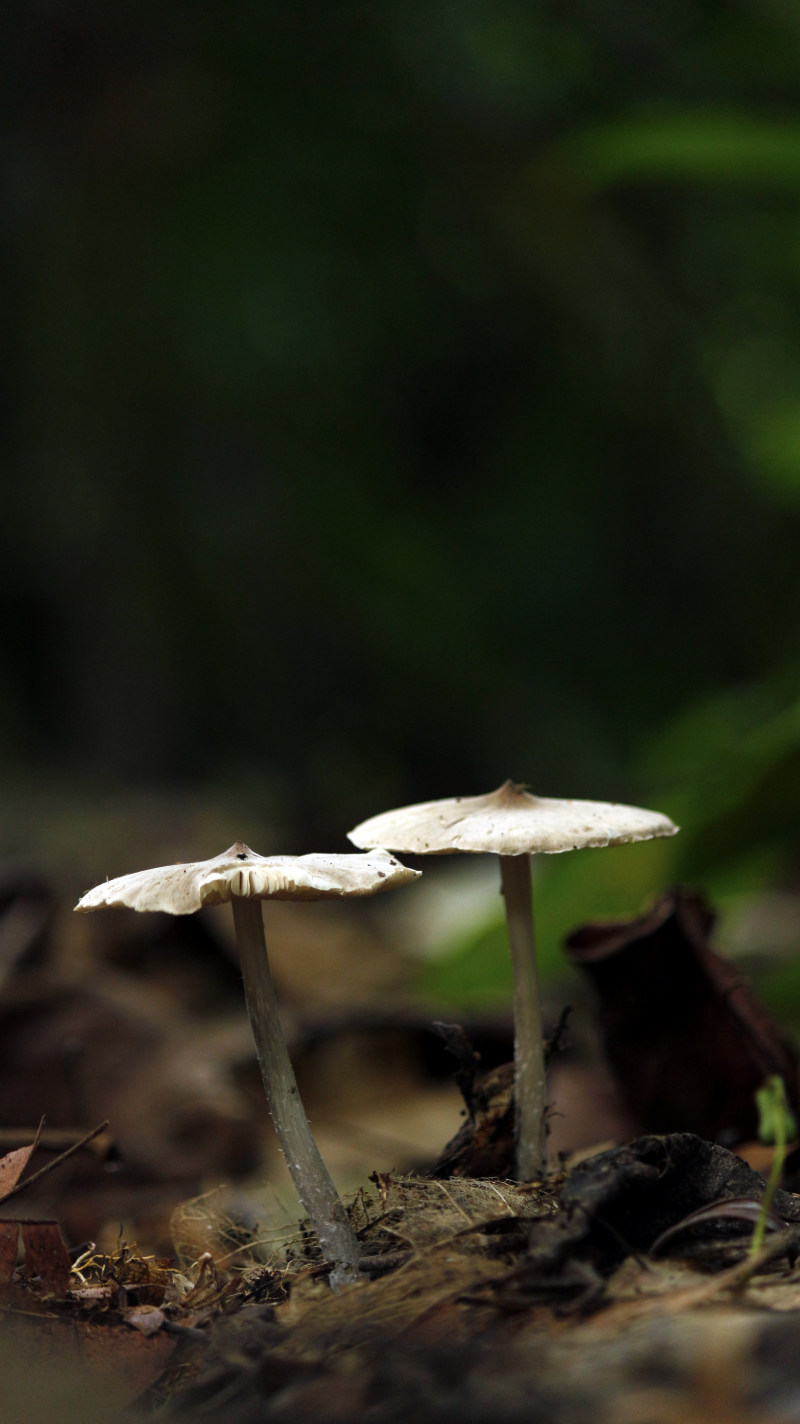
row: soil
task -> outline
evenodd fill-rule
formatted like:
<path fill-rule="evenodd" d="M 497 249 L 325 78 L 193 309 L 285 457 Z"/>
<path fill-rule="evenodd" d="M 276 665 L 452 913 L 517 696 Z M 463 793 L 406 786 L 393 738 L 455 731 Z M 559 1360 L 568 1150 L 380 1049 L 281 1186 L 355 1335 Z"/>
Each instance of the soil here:
<path fill-rule="evenodd" d="M 706 1139 L 739 1142 L 754 1130 L 753 1089 L 774 1071 L 795 1083 L 794 1058 L 740 983 L 721 968 L 708 944 L 709 913 L 697 897 L 675 891 L 643 918 L 618 926 L 587 927 L 570 942 L 597 990 L 615 1083 L 598 1056 L 563 1055 L 552 1067 L 551 1151 L 569 1151 L 602 1135 L 628 1144 L 584 1153 L 584 1160 L 541 1183 L 513 1182 L 514 1126 L 510 1022 L 491 1053 L 455 1025 L 439 1025 L 446 1076 L 455 1054 L 465 1111 L 461 1128 L 441 1152 L 459 1109 L 453 1086 L 424 1151 L 419 1130 L 433 1085 L 421 1076 L 423 1035 L 407 1021 L 322 1004 L 313 1036 L 295 1021 L 293 1048 L 301 1066 L 313 1058 L 314 1121 L 337 1120 L 323 1155 L 356 1138 L 357 1097 L 377 1131 L 351 1180 L 362 1180 L 374 1161 L 400 1161 L 406 1174 L 378 1172 L 348 1203 L 362 1249 L 360 1280 L 335 1292 L 308 1226 L 280 1216 L 254 1224 L 246 1189 L 196 1196 L 206 1181 L 269 1181 L 262 1101 L 236 974 L 210 928 L 162 927 L 144 959 L 138 934 L 136 979 L 114 932 L 63 978 L 60 933 L 42 948 L 38 927 L 3 996 L 0 1190 L 0 1420 L 4 1424 L 161 1422 L 412 1424 L 796 1424 L 800 1417 L 800 1194 L 777 1192 L 765 1248 L 755 1263 L 748 1252 L 765 1180 L 741 1157 Z M 398 1154 L 402 1104 L 413 1122 L 414 1156 Z M 184 961 L 192 1011 L 182 1009 L 170 977 Z M 325 1104 L 326 1084 L 353 1083 L 353 1100 Z M 564 1089 L 564 1074 L 581 1069 L 579 1115 Z M 555 1134 L 582 1114 L 586 1134 L 566 1145 Z M 786 1184 L 800 1187 L 797 1153 L 783 1167 Z M 43 1101 L 48 1103 L 48 1124 L 32 1143 Z M 629 991 L 622 997 L 614 981 L 622 964 Z M 64 1058 L 64 1043 L 80 1046 L 80 1059 Z M 675 1067 L 691 1065 L 691 1091 Z M 425 1163 L 425 1175 L 407 1175 L 411 1163 Z M 87 1138 L 74 1123 L 99 1123 Z M 368 1053 L 358 1037 L 372 1023 Z M 350 1055 L 348 1075 L 333 1056 Z M 670 994 L 681 1012 L 664 1013 Z"/>
<path fill-rule="evenodd" d="M 19 1271 L 6 1289 L 4 1420 L 66 1418 L 90 1394 L 94 1419 L 141 1418 L 234 1423 L 366 1420 L 384 1424 L 540 1424 L 587 1420 L 602 1424 L 796 1421 L 800 1416 L 800 1195 L 778 1191 L 765 1248 L 756 1264 L 748 1258 L 754 1210 L 765 1183 L 741 1158 L 690 1133 L 645 1137 L 586 1159 L 567 1174 L 532 1186 L 492 1179 L 435 1179 L 378 1175 L 349 1205 L 362 1247 L 362 1280 L 335 1293 L 307 1231 L 271 1245 L 268 1260 L 259 1262 L 245 1242 L 229 1265 L 207 1253 L 192 1272 L 122 1251 L 84 1262 L 62 1299 Z M 51 1359 L 49 1396 L 41 1365 Z"/>

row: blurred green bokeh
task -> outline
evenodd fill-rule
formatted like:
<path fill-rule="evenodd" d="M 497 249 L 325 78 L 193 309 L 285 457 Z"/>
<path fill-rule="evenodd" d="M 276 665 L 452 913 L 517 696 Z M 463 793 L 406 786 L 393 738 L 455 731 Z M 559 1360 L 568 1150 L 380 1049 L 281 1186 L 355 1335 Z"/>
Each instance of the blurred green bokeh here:
<path fill-rule="evenodd" d="M 592 913 L 629 913 L 672 878 L 691 879 L 724 900 L 774 885 L 797 890 L 800 774 L 798 661 L 800 461 L 800 9 L 763 3 L 525 3 L 521 0 L 408 3 L 100 5 L 96 0 L 36 1 L 0 21 L 3 322 L 1 429 L 4 517 L 0 534 L 0 760 L 5 786 L 4 849 L 26 852 L 13 809 L 50 784 L 125 798 L 129 787 L 241 787 L 243 813 L 282 827 L 283 849 L 342 848 L 348 825 L 399 802 L 487 790 L 511 775 L 545 794 L 642 801 L 675 815 L 684 831 L 664 846 L 551 859 L 541 868 L 536 910 L 547 955 L 571 926 Z"/>

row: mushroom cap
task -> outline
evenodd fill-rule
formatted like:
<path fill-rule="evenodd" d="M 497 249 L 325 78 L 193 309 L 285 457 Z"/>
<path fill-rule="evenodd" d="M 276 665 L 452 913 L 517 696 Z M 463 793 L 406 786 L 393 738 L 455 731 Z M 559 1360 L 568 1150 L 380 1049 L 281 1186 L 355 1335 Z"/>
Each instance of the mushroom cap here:
<path fill-rule="evenodd" d="M 410 854 L 443 854 L 459 852 L 490 852 L 513 856 L 534 853 L 557 853 L 584 847 L 601 847 L 676 834 L 678 828 L 665 815 L 621 804 L 546 798 L 533 795 L 520 786 L 508 781 L 488 795 L 454 798 L 422 803 L 377 815 L 349 831 L 349 839 L 360 848 L 384 847 Z"/>
<path fill-rule="evenodd" d="M 372 895 L 417 879 L 419 872 L 401 865 L 386 849 L 364 854 L 310 854 L 298 857 L 288 856 L 263 857 L 238 841 L 225 852 L 210 860 L 154 868 L 126 875 L 98 885 L 81 898 L 75 908 L 83 913 L 108 906 L 125 906 L 140 911 L 161 911 L 175 915 L 190 914 L 202 907 L 227 902 L 234 898 L 314 899 Z"/>

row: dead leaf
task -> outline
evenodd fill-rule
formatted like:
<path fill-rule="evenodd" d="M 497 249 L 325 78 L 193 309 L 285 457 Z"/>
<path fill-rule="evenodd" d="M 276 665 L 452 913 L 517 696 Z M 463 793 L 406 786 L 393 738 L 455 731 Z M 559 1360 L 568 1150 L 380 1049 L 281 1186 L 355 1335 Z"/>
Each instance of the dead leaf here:
<path fill-rule="evenodd" d="M 4 1198 L 16 1185 L 22 1173 L 28 1164 L 37 1144 L 35 1142 L 30 1145 L 13 1150 L 0 1159 L 0 1201 Z"/>
<path fill-rule="evenodd" d="M 756 1198 L 741 1197 L 724 1199 L 700 1208 L 692 1212 L 662 1233 L 653 1243 L 650 1249 L 651 1258 L 660 1253 L 670 1241 L 693 1227 L 722 1220 L 741 1222 L 749 1226 L 754 1227 L 762 1211 L 762 1201 Z M 771 1231 L 780 1231 L 786 1224 L 784 1219 L 769 1211 L 766 1218 L 767 1228 Z"/>
<path fill-rule="evenodd" d="M 10 1282 L 17 1264 L 19 1227 L 17 1221 L 0 1221 L 0 1284 L 6 1284 Z"/>
<path fill-rule="evenodd" d="M 255 1167 L 262 1140 L 247 1098 L 234 1079 L 230 1044 L 212 1039 L 215 1029 L 195 1024 L 171 1004 L 161 1005 L 143 989 L 98 974 L 89 984 L 70 984 L 40 975 L 17 983 L 0 998 L 0 1121 L 10 1126 L 32 1120 L 44 1105 L 50 1126 L 65 1128 L 113 1116 L 115 1141 L 125 1170 L 110 1173 L 87 1153 L 76 1154 L 58 1181 L 58 1216 L 72 1239 L 95 1239 L 103 1222 L 125 1220 L 140 1214 L 151 1225 L 155 1213 L 171 1209 L 177 1198 L 200 1191 L 205 1178 L 227 1178 Z M 52 1181 L 46 1181 L 27 1194 L 28 1215 L 47 1218 L 55 1214 Z"/>
<path fill-rule="evenodd" d="M 125 1323 L 147 1337 L 157 1334 L 165 1323 L 166 1317 L 163 1311 L 157 1307 L 149 1305 L 140 1305 L 122 1311 L 122 1317 Z"/>
<path fill-rule="evenodd" d="M 87 1416 L 110 1420 L 119 1418 L 116 1411 L 132 1403 L 159 1378 L 175 1348 L 176 1339 L 163 1331 L 150 1339 L 101 1313 L 91 1320 L 41 1315 L 34 1319 L 27 1305 L 24 1313 L 7 1312 L 0 1330 L 0 1417 L 5 1421 L 35 1422 L 72 1420 Z"/>
<path fill-rule="evenodd" d="M 38 1276 L 47 1290 L 60 1297 L 65 1295 L 69 1284 L 71 1264 L 57 1221 L 45 1222 L 24 1222 L 20 1224 L 25 1255 L 25 1270 L 27 1276 Z"/>
<path fill-rule="evenodd" d="M 176 1339 L 163 1331 L 149 1337 L 136 1330 L 130 1330 L 126 1324 L 115 1325 L 110 1323 L 93 1325 L 86 1322 L 76 1322 L 78 1356 L 96 1378 L 96 1384 L 102 1389 L 104 1398 L 107 1390 L 120 1403 L 131 1403 L 158 1379 L 175 1347 Z"/>
<path fill-rule="evenodd" d="M 708 942 L 715 916 L 698 893 L 680 889 L 669 892 L 643 917 L 615 924 L 588 924 L 569 936 L 566 947 L 571 959 L 592 979 L 599 997 L 599 1017 L 608 1059 L 622 1097 L 642 1131 L 662 1134 L 682 1130 L 728 1145 L 755 1138 L 758 1124 L 754 1093 L 770 1074 L 782 1076 L 793 1111 L 798 1114 L 798 1056 L 735 967 L 712 950 Z"/>

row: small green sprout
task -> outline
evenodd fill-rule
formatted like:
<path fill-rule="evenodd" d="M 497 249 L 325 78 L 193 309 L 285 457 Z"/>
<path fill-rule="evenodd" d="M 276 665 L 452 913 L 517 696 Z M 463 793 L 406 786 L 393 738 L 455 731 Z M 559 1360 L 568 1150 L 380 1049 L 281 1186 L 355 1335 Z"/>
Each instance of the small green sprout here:
<path fill-rule="evenodd" d="M 775 1150 L 767 1184 L 749 1251 L 749 1260 L 754 1261 L 760 1253 L 773 1198 L 780 1180 L 786 1156 L 787 1142 L 794 1139 L 797 1134 L 797 1125 L 788 1103 L 783 1078 L 772 1074 L 755 1094 L 759 1115 L 758 1135 L 762 1144 L 775 1144 Z"/>

